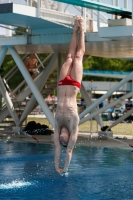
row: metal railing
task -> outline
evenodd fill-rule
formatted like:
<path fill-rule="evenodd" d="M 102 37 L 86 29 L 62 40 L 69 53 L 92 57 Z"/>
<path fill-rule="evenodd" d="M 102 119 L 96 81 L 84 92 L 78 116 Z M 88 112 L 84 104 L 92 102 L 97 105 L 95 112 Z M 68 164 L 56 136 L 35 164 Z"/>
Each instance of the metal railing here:
<path fill-rule="evenodd" d="M 63 13 L 66 14 L 73 16 L 80 15 L 82 15 L 87 23 L 88 24 L 89 23 L 88 20 L 90 20 L 93 22 L 93 26 L 95 26 L 92 31 L 97 31 L 99 27 L 106 26 L 108 26 L 108 19 L 114 19 L 115 16 L 111 14 L 109 14 L 102 12 L 94 10 L 83 8 L 79 6 L 69 5 L 71 4 L 66 4 L 52 0 L 9 0 L 0 0 L 0 4 L 3 3 L 14 3 L 19 4 L 36 7 L 37 9 L 37 17 L 41 17 L 42 19 L 46 14 L 47 16 L 47 12 L 55 14 L 57 13 L 57 16 L 63 14 Z M 133 14 L 133 0 L 92 0 L 92 1 L 106 4 L 114 6 L 116 6 L 130 10 L 131 10 Z M 60 16 L 61 22 L 60 22 L 62 25 L 62 19 Z M 71 22 L 71 19 L 68 19 L 68 25 L 70 20 Z"/>

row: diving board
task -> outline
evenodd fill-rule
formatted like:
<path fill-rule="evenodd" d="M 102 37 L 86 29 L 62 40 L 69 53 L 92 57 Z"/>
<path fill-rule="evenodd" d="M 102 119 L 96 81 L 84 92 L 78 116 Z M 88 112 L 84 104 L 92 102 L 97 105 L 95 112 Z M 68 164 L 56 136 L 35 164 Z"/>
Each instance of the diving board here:
<path fill-rule="evenodd" d="M 131 18 L 132 16 L 132 12 L 124 8 L 119 7 L 110 5 L 109 4 L 105 4 L 98 2 L 96 2 L 88 0 L 56 0 L 56 1 L 65 3 L 74 5 L 88 8 L 89 9 L 105 12 L 111 14 L 121 15 L 122 16 L 127 18 Z"/>

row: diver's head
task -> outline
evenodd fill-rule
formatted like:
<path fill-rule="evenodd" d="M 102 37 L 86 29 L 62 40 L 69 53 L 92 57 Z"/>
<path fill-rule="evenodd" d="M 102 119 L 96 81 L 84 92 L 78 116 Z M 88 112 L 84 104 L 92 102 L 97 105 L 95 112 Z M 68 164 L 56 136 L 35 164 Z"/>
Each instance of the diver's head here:
<path fill-rule="evenodd" d="M 63 147 L 67 147 L 69 141 L 70 135 L 70 134 L 67 129 L 67 128 L 63 126 L 61 129 L 60 138 L 60 142 Z"/>

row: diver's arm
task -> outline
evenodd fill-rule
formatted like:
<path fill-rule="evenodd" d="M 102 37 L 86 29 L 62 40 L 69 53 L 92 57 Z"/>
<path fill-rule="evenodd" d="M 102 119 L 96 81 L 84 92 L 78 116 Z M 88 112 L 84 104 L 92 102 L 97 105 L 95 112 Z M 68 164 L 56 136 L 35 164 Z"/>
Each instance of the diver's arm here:
<path fill-rule="evenodd" d="M 60 147 L 61 149 L 59 139 L 59 135 L 55 130 L 54 134 L 54 138 L 55 150 L 55 167 L 56 171 L 60 173 L 60 167 L 59 169 L 60 161 Z"/>
<path fill-rule="evenodd" d="M 72 156 L 73 149 L 68 149 L 67 148 L 66 159 L 63 171 L 64 173 L 68 171 L 68 169 Z"/>
<path fill-rule="evenodd" d="M 68 170 L 68 169 L 72 156 L 74 146 L 77 140 L 77 132 L 70 137 L 67 149 L 66 155 L 66 159 L 64 167 L 63 172 L 67 172 Z"/>

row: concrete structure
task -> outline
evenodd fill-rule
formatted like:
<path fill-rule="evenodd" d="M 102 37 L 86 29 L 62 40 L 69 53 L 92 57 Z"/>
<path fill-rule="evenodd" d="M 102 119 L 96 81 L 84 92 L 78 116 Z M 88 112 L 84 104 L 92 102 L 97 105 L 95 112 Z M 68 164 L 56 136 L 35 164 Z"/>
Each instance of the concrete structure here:
<path fill-rule="evenodd" d="M 13 1 L 10 0 L 10 3 L 2 4 L 0 6 L 0 24 L 6 25 L 10 31 L 15 27 L 21 27 L 26 28 L 26 32 L 21 32 L 22 36 L 13 36 L 10 34 L 0 38 L 0 66 L 1 66 L 6 55 L 10 53 L 17 65 L 4 77 L 0 77 L 0 91 L 5 100 L 6 104 L 1 106 L 0 117 L 0 122 L 5 122 L 6 117 L 11 116 L 16 127 L 20 127 L 30 112 L 39 104 L 51 125 L 54 127 L 54 117 L 44 100 L 44 98 L 56 88 L 59 71 L 68 50 L 69 44 L 71 38 L 75 15 L 83 15 L 85 22 L 85 31 L 86 29 L 85 38 L 86 46 L 85 59 L 90 55 L 108 58 L 132 58 L 133 52 L 133 36 L 132 38 L 133 23 L 129 25 L 121 21 L 120 24 L 115 22 L 114 15 L 125 16 L 131 18 L 133 9 L 129 10 L 127 9 L 129 0 L 125 1 L 123 0 L 125 8 L 121 8 L 120 5 L 109 5 L 104 5 L 106 9 L 103 11 L 107 12 L 107 8 L 111 8 L 110 12 L 113 20 L 114 20 L 114 26 L 111 22 L 111 26 L 108 26 L 108 17 L 101 13 L 97 8 L 98 12 L 88 9 L 90 8 L 87 3 L 87 10 L 82 4 L 73 6 L 72 12 L 68 5 L 54 1 L 43 0 L 33 1 L 31 0 L 23 1 L 23 5 L 12 3 Z M 81 122 L 88 120 L 85 116 L 91 112 L 100 126 L 104 126 L 100 115 L 97 115 L 97 111 L 96 107 L 105 99 L 133 78 L 133 72 L 132 72 L 121 80 L 118 84 L 111 88 L 110 90 L 94 103 L 92 104 L 91 100 L 82 84 L 81 92 L 88 103 L 87 104 L 88 108 L 82 113 L 80 115 Z M 48 55 L 44 60 L 40 62 L 39 66 L 42 72 L 33 80 L 26 69 L 23 61 L 26 56 L 21 59 L 20 54 L 32 54 L 34 53 L 38 59 L 38 54 L 47 53 Z M 12 92 L 9 85 L 9 91 L 7 91 L 8 83 L 9 79 L 11 79 L 18 69 L 25 79 Z M 25 106 L 25 110 L 20 114 L 21 101 L 23 103 L 29 94 L 31 96 L 30 101 Z M 93 32 L 94 25 L 97 25 L 97 32 Z M 28 86 L 24 87 L 26 79 Z M 99 9 L 98 5 L 102 6 L 97 1 L 97 6 Z M 10 97 L 15 94 L 15 99 Z M 43 64 L 48 63 L 46 67 Z M 78 1 L 73 1 L 74 4 Z M 91 3 L 93 1 L 86 1 Z M 4 79 L 6 82 L 2 83 Z"/>

